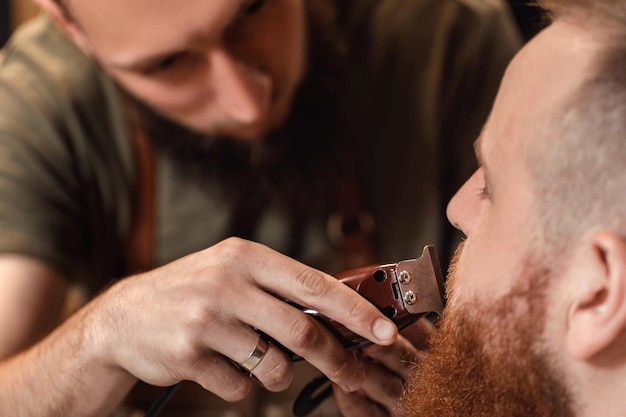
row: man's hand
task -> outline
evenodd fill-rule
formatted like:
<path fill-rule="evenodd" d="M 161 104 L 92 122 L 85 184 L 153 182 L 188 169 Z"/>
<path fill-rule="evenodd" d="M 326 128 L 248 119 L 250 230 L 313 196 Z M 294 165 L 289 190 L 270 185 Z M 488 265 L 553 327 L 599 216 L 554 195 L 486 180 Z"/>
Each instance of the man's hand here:
<path fill-rule="evenodd" d="M 347 392 L 337 385 L 333 385 L 334 396 L 342 415 L 346 417 L 359 417 L 363 416 L 380 417 L 400 416 L 399 411 L 395 408 L 404 388 L 403 382 L 420 356 L 420 351 L 426 347 L 427 341 L 432 331 L 432 324 L 423 318 L 405 330 L 393 345 L 384 347 L 374 345 L 363 350 L 363 365 L 366 375 L 366 379 L 361 389 L 355 392 Z"/>
<path fill-rule="evenodd" d="M 279 299 L 283 298 L 312 308 L 344 325 L 356 333 L 381 345 L 390 345 L 397 337 L 395 326 L 372 305 L 352 290 L 329 275 L 313 269 L 258 244 L 238 239 L 229 239 L 208 249 L 188 256 L 156 270 L 120 281 L 92 303 L 92 339 L 99 342 L 94 345 L 96 356 L 113 367 L 120 367 L 136 377 L 154 385 L 170 385 L 182 380 L 192 380 L 226 400 L 233 401 L 243 399 L 252 386 L 250 380 L 234 363 L 244 362 L 259 340 L 257 330 L 262 331 L 312 364 L 344 390 L 354 391 L 362 387 L 365 377 L 362 363 L 346 350 L 328 330 L 315 319 Z M 274 391 L 285 389 L 293 378 L 293 367 L 290 359 L 283 351 L 270 343 L 267 352 L 252 373 L 268 389 Z"/>

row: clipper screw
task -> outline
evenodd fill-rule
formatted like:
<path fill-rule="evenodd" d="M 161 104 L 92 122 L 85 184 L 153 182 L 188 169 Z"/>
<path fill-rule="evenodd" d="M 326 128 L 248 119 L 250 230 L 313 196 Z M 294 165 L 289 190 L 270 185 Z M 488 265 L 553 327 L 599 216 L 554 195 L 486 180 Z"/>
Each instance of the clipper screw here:
<path fill-rule="evenodd" d="M 417 298 L 413 291 L 407 291 L 404 296 L 404 300 L 407 304 L 412 305 L 416 303 L 417 299 Z"/>
<path fill-rule="evenodd" d="M 400 283 L 404 285 L 408 284 L 412 281 L 412 277 L 410 273 L 405 270 L 404 270 L 399 273 L 399 279 Z"/>

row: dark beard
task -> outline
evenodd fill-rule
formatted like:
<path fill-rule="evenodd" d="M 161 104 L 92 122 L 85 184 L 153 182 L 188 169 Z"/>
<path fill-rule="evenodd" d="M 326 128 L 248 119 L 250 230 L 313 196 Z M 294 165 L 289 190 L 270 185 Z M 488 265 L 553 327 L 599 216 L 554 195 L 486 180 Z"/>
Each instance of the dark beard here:
<path fill-rule="evenodd" d="M 284 126 L 270 133 L 260 141 L 239 140 L 231 137 L 201 133 L 189 129 L 159 114 L 144 104 L 131 99 L 138 110 L 140 122 L 155 150 L 171 160 L 178 174 L 201 185 L 208 184 L 219 189 L 222 197 L 237 205 L 243 204 L 257 208 L 272 203 L 302 210 L 321 209 L 327 206 L 328 186 L 335 174 L 331 168 L 336 165 L 333 154 L 339 133 L 334 118 L 335 112 L 332 106 L 337 84 L 341 82 L 343 71 L 342 61 L 343 41 L 335 26 L 331 1 L 317 0 L 313 2 L 307 2 L 309 48 L 307 62 L 311 63 L 303 81 L 296 92 L 291 112 Z"/>
<path fill-rule="evenodd" d="M 571 405 L 571 397 L 554 366 L 549 360 L 550 356 L 541 346 L 540 338 L 545 326 L 546 294 L 550 273 L 545 270 L 534 270 L 522 274 L 520 282 L 509 294 L 488 305 L 477 302 L 464 303 L 446 311 L 439 330 L 433 335 L 430 348 L 413 372 L 407 386 L 407 391 L 400 403 L 406 417 L 431 416 L 444 417 L 448 416 L 547 417 L 569 417 L 574 415 Z"/>

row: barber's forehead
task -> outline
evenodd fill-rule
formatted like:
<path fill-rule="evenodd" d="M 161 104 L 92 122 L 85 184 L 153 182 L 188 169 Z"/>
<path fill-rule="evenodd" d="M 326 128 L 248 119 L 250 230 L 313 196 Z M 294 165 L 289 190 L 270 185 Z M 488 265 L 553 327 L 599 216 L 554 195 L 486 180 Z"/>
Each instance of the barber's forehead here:
<path fill-rule="evenodd" d="M 114 55 L 114 59 L 125 61 L 134 60 L 133 56 L 138 53 L 153 55 L 160 52 L 184 49 L 189 44 L 200 38 L 206 41 L 221 39 L 224 31 L 247 4 L 247 0 L 184 0 L 184 8 L 179 0 L 72 0 L 71 11 L 100 55 L 108 57 Z"/>
<path fill-rule="evenodd" d="M 194 21 L 194 17 L 199 20 L 204 19 L 204 23 L 209 26 L 224 19 L 232 18 L 243 7 L 252 1 L 250 0 L 185 0 L 182 8 L 180 0 L 58 0 L 64 2 L 73 11 L 86 16 L 97 16 L 103 18 L 110 18 L 109 24 L 128 19 L 132 19 L 139 24 L 142 22 L 168 19 L 174 22 L 179 19 L 187 19 L 191 25 Z M 165 26 L 162 30 L 168 30 Z"/>

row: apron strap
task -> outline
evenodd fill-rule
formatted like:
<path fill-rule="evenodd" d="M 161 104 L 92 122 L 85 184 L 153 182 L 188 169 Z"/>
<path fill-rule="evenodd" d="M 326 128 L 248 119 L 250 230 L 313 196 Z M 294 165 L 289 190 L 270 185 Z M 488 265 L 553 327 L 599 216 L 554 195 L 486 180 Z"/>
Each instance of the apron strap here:
<path fill-rule="evenodd" d="M 148 270 L 154 266 L 155 229 L 156 221 L 155 209 L 156 179 L 156 167 L 154 155 L 147 136 L 141 127 L 136 109 L 132 107 L 130 112 L 131 118 L 131 135 L 135 159 L 136 183 L 136 193 L 134 197 L 130 231 L 127 243 L 127 272 L 134 273 Z"/>

